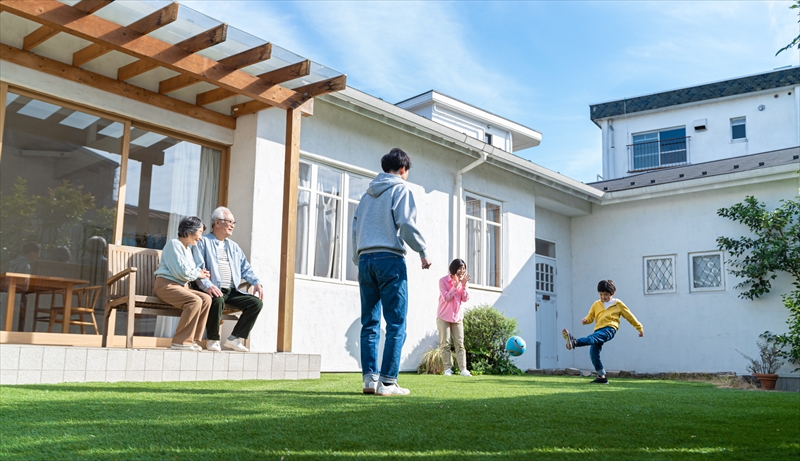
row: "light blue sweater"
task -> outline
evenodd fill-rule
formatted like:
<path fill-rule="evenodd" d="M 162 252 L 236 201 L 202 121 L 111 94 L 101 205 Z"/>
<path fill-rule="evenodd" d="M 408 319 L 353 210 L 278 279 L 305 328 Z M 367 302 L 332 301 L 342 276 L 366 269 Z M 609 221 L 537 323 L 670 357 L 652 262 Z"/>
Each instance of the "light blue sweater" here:
<path fill-rule="evenodd" d="M 197 267 L 190 248 L 186 248 L 180 240 L 176 238 L 167 242 L 162 252 L 158 269 L 153 273 L 157 277 L 162 277 L 181 284 L 196 280 L 200 273 L 201 269 Z"/>
<path fill-rule="evenodd" d="M 388 252 L 404 256 L 406 252 L 405 244 L 425 258 L 426 243 L 416 224 L 416 206 L 412 193 L 408 190 L 404 180 L 400 176 L 382 172 L 370 184 L 366 192 L 362 197 L 353 218 L 352 235 L 353 240 L 352 261 L 357 265 L 359 255 L 365 253 Z"/>

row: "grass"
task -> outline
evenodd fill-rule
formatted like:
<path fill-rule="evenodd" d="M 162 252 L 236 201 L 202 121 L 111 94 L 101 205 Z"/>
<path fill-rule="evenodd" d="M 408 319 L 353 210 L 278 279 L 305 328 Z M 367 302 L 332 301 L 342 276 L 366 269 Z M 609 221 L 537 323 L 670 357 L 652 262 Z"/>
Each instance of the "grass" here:
<path fill-rule="evenodd" d="M 619 379 L 606 386 L 588 384 L 589 379 L 559 376 L 477 377 L 469 378 L 403 374 L 399 381 L 413 391 L 408 397 L 363 396 L 359 374 L 324 374 L 320 380 L 288 381 L 229 381 L 166 383 L 104 383 L 6 386 L 0 388 L 0 457 L 4 460 L 138 460 L 161 459 L 199 460 L 422 459 L 520 459 L 533 458 L 558 460 L 685 459 L 800 459 L 800 394 L 719 388 L 712 383 Z"/>

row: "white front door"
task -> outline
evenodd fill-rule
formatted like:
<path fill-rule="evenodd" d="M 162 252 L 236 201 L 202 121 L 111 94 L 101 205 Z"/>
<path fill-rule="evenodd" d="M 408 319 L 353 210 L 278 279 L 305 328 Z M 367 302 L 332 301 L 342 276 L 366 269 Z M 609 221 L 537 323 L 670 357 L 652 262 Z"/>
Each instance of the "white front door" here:
<path fill-rule="evenodd" d="M 536 311 L 537 339 L 539 343 L 539 368 L 557 368 L 557 349 L 559 332 L 557 330 L 557 309 L 555 291 L 556 284 L 555 279 L 556 272 L 555 267 L 555 261 L 551 259 L 536 257 Z"/>

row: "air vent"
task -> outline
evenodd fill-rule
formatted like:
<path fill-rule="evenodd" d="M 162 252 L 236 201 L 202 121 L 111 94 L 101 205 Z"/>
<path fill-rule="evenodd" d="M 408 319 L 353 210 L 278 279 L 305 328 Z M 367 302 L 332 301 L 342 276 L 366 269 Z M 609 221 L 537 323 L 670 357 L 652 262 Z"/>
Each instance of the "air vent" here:
<path fill-rule="evenodd" d="M 697 119 L 699 120 L 694 120 L 693 125 L 695 131 L 705 131 L 707 128 L 707 119 Z"/>
<path fill-rule="evenodd" d="M 679 178 L 682 178 L 686 175 L 683 174 L 679 174 Z"/>
<path fill-rule="evenodd" d="M 636 184 L 635 181 L 633 182 L 631 182 L 630 185 L 632 186 Z"/>
<path fill-rule="evenodd" d="M 707 175 L 707 171 L 702 171 L 701 174 L 702 175 L 704 176 Z"/>
<path fill-rule="evenodd" d="M 763 166 L 766 164 L 763 162 L 759 162 L 758 166 Z"/>
<path fill-rule="evenodd" d="M 649 182 L 652 184 L 653 184 L 657 181 L 654 179 Z"/>
<path fill-rule="evenodd" d="M 739 165 L 737 165 L 739 164 L 735 165 L 734 164 L 733 169 L 739 169 Z"/>

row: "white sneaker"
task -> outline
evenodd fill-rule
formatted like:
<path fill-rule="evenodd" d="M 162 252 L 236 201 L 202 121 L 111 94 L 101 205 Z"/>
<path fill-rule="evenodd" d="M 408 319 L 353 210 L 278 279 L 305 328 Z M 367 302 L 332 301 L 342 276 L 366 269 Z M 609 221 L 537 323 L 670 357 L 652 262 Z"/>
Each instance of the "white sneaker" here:
<path fill-rule="evenodd" d="M 189 344 L 174 344 L 174 342 L 171 346 L 171 349 L 178 350 L 194 350 L 193 345 Z"/>
<path fill-rule="evenodd" d="M 470 372 L 467 370 L 465 369 L 460 371 L 460 376 L 465 377 L 470 377 L 472 376 Z"/>
<path fill-rule="evenodd" d="M 206 346 L 207 351 L 212 351 L 216 352 L 221 351 L 220 341 L 218 340 L 208 340 Z"/>
<path fill-rule="evenodd" d="M 389 385 L 385 385 L 379 382 L 376 391 L 376 395 L 383 396 L 408 395 L 410 394 L 410 390 L 401 387 L 395 383 Z"/>
<path fill-rule="evenodd" d="M 452 376 L 453 372 L 452 373 L 452 369 L 449 368 L 444 371 L 444 376 Z"/>
<path fill-rule="evenodd" d="M 364 380 L 363 393 L 366 394 L 375 394 L 377 389 L 378 383 L 377 381 L 373 381 L 371 378 L 367 377 Z"/>
<path fill-rule="evenodd" d="M 242 338 L 237 338 L 232 341 L 228 339 L 224 340 L 223 346 L 228 349 L 239 352 L 249 352 L 248 348 L 244 346 Z"/>
<path fill-rule="evenodd" d="M 202 351 L 202 347 L 198 344 L 195 342 L 193 342 L 191 346 L 192 350 L 198 352 Z"/>

